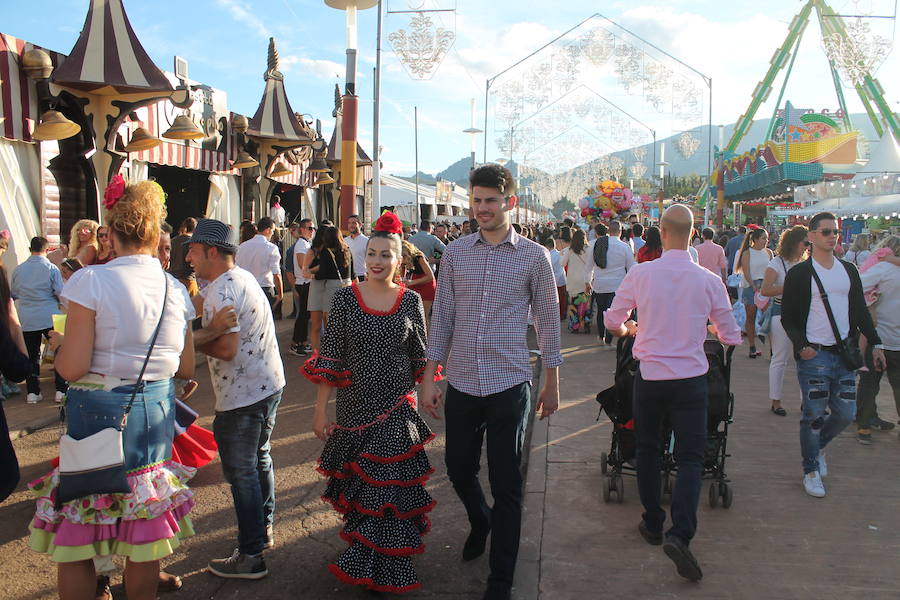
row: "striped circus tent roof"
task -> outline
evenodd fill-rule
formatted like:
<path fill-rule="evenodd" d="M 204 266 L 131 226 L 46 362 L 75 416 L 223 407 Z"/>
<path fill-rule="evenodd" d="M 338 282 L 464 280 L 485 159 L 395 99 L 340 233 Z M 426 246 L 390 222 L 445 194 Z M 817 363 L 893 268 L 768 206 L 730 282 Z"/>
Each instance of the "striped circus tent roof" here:
<path fill-rule="evenodd" d="M 40 116 L 37 93 L 34 81 L 30 80 L 21 68 L 21 58 L 24 53 L 35 48 L 43 49 L 40 47 L 9 35 L 0 33 L 0 137 L 27 142 L 32 142 L 32 133 Z M 54 68 L 66 59 L 65 55 L 44 49 L 50 56 Z"/>
<path fill-rule="evenodd" d="M 268 52 L 268 68 L 264 76 L 266 84 L 264 93 L 255 115 L 250 119 L 247 133 L 252 136 L 294 142 L 311 141 L 314 137 L 313 132 L 304 126 L 291 107 L 284 88 L 283 75 L 278 69 L 278 55 L 275 45 L 274 38 L 270 38 Z"/>
<path fill-rule="evenodd" d="M 123 0 L 91 0 L 84 26 L 76 43 L 64 64 L 54 72 L 53 81 L 60 85 L 103 95 L 163 91 L 173 91 L 173 87 L 161 71 L 152 61 L 135 35 L 124 9 Z"/>
<path fill-rule="evenodd" d="M 331 162 L 338 162 L 342 160 L 342 146 L 341 123 L 341 117 L 339 116 L 327 150 L 326 161 Z M 357 155 L 356 160 L 357 166 L 370 166 L 374 163 L 357 141 L 356 147 L 357 149 Z"/>

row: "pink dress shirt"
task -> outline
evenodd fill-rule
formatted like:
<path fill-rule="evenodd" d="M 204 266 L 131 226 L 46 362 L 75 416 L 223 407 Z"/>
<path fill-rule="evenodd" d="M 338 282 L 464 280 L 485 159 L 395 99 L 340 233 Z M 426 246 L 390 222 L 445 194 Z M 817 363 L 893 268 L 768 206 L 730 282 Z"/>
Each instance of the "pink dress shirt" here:
<path fill-rule="evenodd" d="M 604 323 L 608 329 L 615 330 L 623 324 L 633 309 L 638 308 L 639 324 L 632 355 L 640 361 L 641 376 L 646 380 L 670 380 L 691 378 L 705 374 L 708 370 L 708 363 L 703 348 L 707 333 L 707 323 L 710 319 L 718 330 L 719 339 L 726 345 L 740 345 L 741 333 L 734 318 L 726 289 L 720 277 L 692 262 L 690 253 L 680 250 L 667 250 L 659 259 L 639 264 L 629 271 L 619 288 L 611 307 L 604 313 Z"/>
<path fill-rule="evenodd" d="M 703 240 L 705 241 L 696 248 L 698 255 L 700 265 L 717 275 L 721 275 L 722 271 L 727 269 L 727 265 L 725 253 L 722 247 L 710 240 Z"/>

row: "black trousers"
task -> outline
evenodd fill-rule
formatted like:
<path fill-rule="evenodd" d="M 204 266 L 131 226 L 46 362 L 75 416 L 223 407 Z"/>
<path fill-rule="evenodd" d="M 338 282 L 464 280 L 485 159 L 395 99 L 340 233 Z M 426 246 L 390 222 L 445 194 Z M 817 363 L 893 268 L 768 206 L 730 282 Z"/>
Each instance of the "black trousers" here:
<path fill-rule="evenodd" d="M 603 320 L 603 312 L 610 308 L 615 297 L 615 293 L 599 293 L 593 292 L 592 295 L 593 302 L 595 303 L 597 335 L 604 338 L 607 343 L 612 341 L 612 334 L 606 330 Z"/>
<path fill-rule="evenodd" d="M 661 533 L 665 518 L 665 512 L 660 505 L 661 493 L 661 451 L 663 423 L 667 416 L 675 438 L 674 453 L 677 470 L 671 505 L 672 526 L 665 534 L 677 536 L 688 544 L 694 536 L 697 526 L 697 510 L 699 499 L 706 441 L 708 389 L 705 376 L 674 380 L 647 381 L 638 373 L 634 381 L 633 411 L 636 439 L 637 478 L 640 498 L 644 508 L 643 518 L 649 530 Z"/>
<path fill-rule="evenodd" d="M 877 413 L 875 400 L 880 390 L 880 383 L 885 372 L 875 370 L 872 355 L 872 348 L 870 344 L 866 353 L 866 360 L 868 371 L 860 372 L 857 390 L 857 428 L 862 429 L 868 429 Z M 892 389 L 896 408 L 900 415 L 900 351 L 884 350 L 887 365 L 886 374 Z"/>
<path fill-rule="evenodd" d="M 297 313 L 293 331 L 292 340 L 294 344 L 301 344 L 308 341 L 309 318 L 308 303 L 310 284 L 297 284 L 294 286 L 299 298 L 297 304 Z"/>
<path fill-rule="evenodd" d="M 29 359 L 32 365 L 31 372 L 26 380 L 27 393 L 32 394 L 41 394 L 39 381 L 41 361 L 40 348 L 43 339 L 47 338 L 48 334 L 51 329 L 47 329 L 34 331 L 24 331 L 23 335 Z M 54 369 L 55 385 L 55 390 L 65 393 L 67 390 L 67 383 Z"/>
<path fill-rule="evenodd" d="M 523 480 L 520 467 L 526 430 L 531 414 L 531 383 L 525 382 L 498 393 L 483 397 L 468 395 L 448 385 L 445 408 L 446 428 L 446 461 L 448 476 L 467 513 L 472 528 L 491 527 L 490 574 L 487 587 L 499 590 L 511 589 L 519 546 L 522 510 Z M 494 501 L 493 510 L 488 507 L 478 478 L 482 444 L 487 433 L 487 458 L 491 491 Z"/>

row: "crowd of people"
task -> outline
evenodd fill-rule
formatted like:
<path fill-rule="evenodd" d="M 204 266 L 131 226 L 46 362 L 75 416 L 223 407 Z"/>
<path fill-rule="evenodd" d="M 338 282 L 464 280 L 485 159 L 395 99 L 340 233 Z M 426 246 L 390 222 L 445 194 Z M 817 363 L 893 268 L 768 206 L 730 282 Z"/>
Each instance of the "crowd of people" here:
<path fill-rule="evenodd" d="M 434 501 L 425 487 L 433 468 L 424 447 L 435 437 L 417 409 L 446 420 L 446 468 L 470 524 L 461 558 L 471 561 L 490 549 L 486 599 L 510 597 L 519 544 L 523 493 L 520 467 L 531 413 L 547 418 L 559 407 L 560 321 L 584 328 L 582 304 L 593 310 L 599 346 L 612 346 L 614 337 L 635 336 L 633 355 L 641 362 L 633 393 L 638 486 L 644 510 L 637 533 L 651 545 L 661 545 L 681 576 L 697 582 L 703 573 L 692 552 L 706 435 L 706 360 L 702 345 L 710 333 L 729 346 L 748 341 L 750 358 L 760 358 L 766 339 L 771 349 L 769 392 L 772 413 L 784 417 L 783 379 L 793 356 L 802 395 L 799 437 L 804 490 L 813 497 L 824 497 L 825 447 L 854 420 L 860 443 L 872 444 L 872 430 L 894 428 L 876 414 L 875 397 L 886 372 L 900 411 L 900 236 L 858 235 L 844 253 L 837 218 L 825 212 L 781 232 L 773 249 L 768 230 L 756 225 L 721 231 L 695 229 L 692 212 L 679 204 L 667 209 L 657 225 L 642 224 L 637 215 L 579 226 L 571 220 L 535 227 L 511 223 L 516 185 L 508 169 L 490 163 L 471 172 L 471 221 L 460 226 L 424 221 L 411 228 L 386 211 L 367 235 L 359 215 L 349 217 L 346 237 L 333 223 L 305 218 L 289 224 L 286 252 L 270 217 L 235 228 L 217 220 L 186 218 L 175 231 L 166 223 L 162 189 L 154 182 L 126 183 L 117 177 L 106 191 L 104 225 L 86 219 L 74 224 L 68 245 L 50 252 L 46 238 L 32 238 L 29 257 L 9 275 L 0 270 L 3 394 L 15 394 L 15 381 L 26 380 L 28 404 L 42 402 L 39 380 L 42 359 L 53 361 L 56 402 L 65 405 L 67 437 L 83 441 L 111 427 L 123 430 L 123 465 L 130 491 L 88 494 L 71 501 L 59 501 L 64 459 L 29 486 L 38 498 L 29 544 L 57 562 L 61 598 L 109 598 L 109 555 L 126 557 L 124 580 L 129 599 L 154 598 L 158 589 L 177 589 L 182 582 L 158 567 L 192 531 L 190 478 L 217 453 L 233 499 L 237 528 L 236 548 L 230 556 L 209 561 L 208 571 L 218 577 L 253 580 L 268 575 L 264 552 L 274 547 L 275 475 L 270 449 L 287 378 L 274 323 L 289 303 L 294 324 L 287 355 L 302 356 L 301 373 L 318 386 L 311 429 L 324 444 L 317 470 L 328 479 L 323 496 L 343 518 L 340 536 L 349 546 L 329 568 L 340 581 L 380 593 L 403 593 L 421 586 L 411 557 L 423 551 Z M 197 461 L 178 451 L 179 439 L 192 422 L 185 400 L 195 389 L 195 351 L 207 355 L 216 412 L 211 433 L 196 429 Z M 660 423 L 666 418 L 674 427 L 677 470 L 670 529 L 660 503 Z M 543 359 L 542 388 L 533 394 L 527 332 L 533 326 Z M 493 505 L 488 505 L 477 474 L 485 436 Z M 336 388 L 334 421 L 328 405 Z M 10 237 L 0 234 L 0 253 Z"/>

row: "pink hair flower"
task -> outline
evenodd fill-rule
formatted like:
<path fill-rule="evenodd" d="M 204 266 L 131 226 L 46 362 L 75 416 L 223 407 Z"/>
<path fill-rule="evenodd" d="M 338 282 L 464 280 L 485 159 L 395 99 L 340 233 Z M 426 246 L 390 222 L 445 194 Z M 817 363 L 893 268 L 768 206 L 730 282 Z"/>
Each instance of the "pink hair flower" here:
<path fill-rule="evenodd" d="M 124 194 L 126 185 L 123 176 L 118 174 L 111 179 L 104 192 L 104 196 L 103 205 L 106 210 L 110 210 L 115 206 L 118 201 Z"/>

